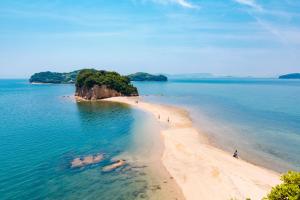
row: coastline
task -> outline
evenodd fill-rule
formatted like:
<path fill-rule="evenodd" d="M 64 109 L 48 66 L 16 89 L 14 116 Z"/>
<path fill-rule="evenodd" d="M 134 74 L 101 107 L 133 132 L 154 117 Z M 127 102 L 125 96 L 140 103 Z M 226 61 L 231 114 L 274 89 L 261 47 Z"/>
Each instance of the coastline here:
<path fill-rule="evenodd" d="M 260 199 L 266 195 L 274 185 L 280 184 L 279 174 L 273 171 L 252 164 L 240 159 L 234 159 L 231 154 L 215 147 L 211 145 L 206 137 L 193 127 L 192 121 L 189 117 L 187 112 L 179 108 L 175 108 L 170 106 L 164 106 L 143 102 L 140 97 L 112 97 L 103 101 L 108 101 L 124 103 L 153 114 L 158 121 L 165 127 L 161 132 L 163 138 L 164 148 L 162 159 L 162 163 L 170 174 L 174 178 L 181 189 L 184 195 L 187 200 L 209 199 L 231 199 L 229 198 L 244 199 L 248 198 L 255 199 Z"/>

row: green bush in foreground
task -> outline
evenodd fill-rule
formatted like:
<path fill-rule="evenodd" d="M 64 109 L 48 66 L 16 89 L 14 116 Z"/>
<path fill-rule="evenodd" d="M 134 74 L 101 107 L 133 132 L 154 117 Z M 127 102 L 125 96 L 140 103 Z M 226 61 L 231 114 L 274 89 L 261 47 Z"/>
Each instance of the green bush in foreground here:
<path fill-rule="evenodd" d="M 283 183 L 276 186 L 272 188 L 271 192 L 263 199 L 266 200 L 300 200 L 300 172 L 290 171 L 285 174 L 281 176 L 281 181 L 282 179 Z"/>

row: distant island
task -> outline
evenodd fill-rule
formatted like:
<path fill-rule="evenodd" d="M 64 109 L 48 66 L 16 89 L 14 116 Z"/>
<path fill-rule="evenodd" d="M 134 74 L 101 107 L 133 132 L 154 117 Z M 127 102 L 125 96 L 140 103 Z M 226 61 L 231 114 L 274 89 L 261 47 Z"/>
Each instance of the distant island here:
<path fill-rule="evenodd" d="M 147 73 L 142 72 L 138 72 L 133 74 L 128 75 L 128 78 L 132 81 L 168 81 L 168 78 L 166 76 L 162 75 L 154 75 Z"/>
<path fill-rule="evenodd" d="M 29 80 L 30 83 L 50 83 L 61 84 L 65 84 L 69 83 L 74 84 L 76 80 L 76 78 L 80 70 L 78 70 L 71 72 L 67 73 L 49 72 L 51 71 L 35 73 L 34 76 L 33 74 Z"/>
<path fill-rule="evenodd" d="M 116 72 L 111 72 L 102 70 L 88 69 L 84 69 L 79 72 L 77 76 L 75 86 L 76 84 L 76 89 L 75 96 L 88 100 L 94 100 L 112 97 L 119 96 L 138 96 L 138 92 L 136 87 L 135 87 L 130 83 L 130 79 L 126 76 L 122 76 Z"/>
<path fill-rule="evenodd" d="M 288 74 L 280 76 L 279 75 L 279 79 L 300 79 L 300 73 L 290 73 L 292 74 Z"/>
<path fill-rule="evenodd" d="M 64 84 L 74 84 L 77 76 L 81 70 L 78 70 L 66 73 L 52 72 L 49 71 L 36 73 L 30 77 L 29 81 L 31 83 L 45 83 Z M 131 74 L 126 77 L 128 77 L 130 81 L 166 81 L 169 79 L 165 76 L 163 75 L 154 75 L 147 73 L 142 72 L 138 72 L 138 73 Z"/>

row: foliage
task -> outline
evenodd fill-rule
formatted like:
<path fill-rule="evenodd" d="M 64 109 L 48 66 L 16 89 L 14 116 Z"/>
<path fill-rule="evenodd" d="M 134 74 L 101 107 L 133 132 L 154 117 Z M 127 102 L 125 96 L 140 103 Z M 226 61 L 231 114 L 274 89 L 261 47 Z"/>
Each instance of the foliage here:
<path fill-rule="evenodd" d="M 69 73 L 65 73 L 51 72 L 50 71 L 44 72 L 36 73 L 33 75 L 31 77 L 29 81 L 31 82 L 44 83 L 54 83 L 58 84 L 63 83 L 75 83 L 76 78 L 79 71 L 78 69 L 78 71 L 74 71 Z"/>
<path fill-rule="evenodd" d="M 95 85 L 106 85 L 108 88 L 113 89 L 125 95 L 136 95 L 138 94 L 137 89 L 130 82 L 129 78 L 125 76 L 122 76 L 116 72 L 112 72 L 100 70 L 100 71 L 93 69 L 85 69 L 80 71 L 77 77 L 76 82 L 76 87 L 85 87 L 90 88 L 94 86 Z"/>
<path fill-rule="evenodd" d="M 272 188 L 271 192 L 263 199 L 266 200 L 300 200 L 300 172 L 289 171 L 289 172 L 281 176 L 281 181 L 282 179 L 283 183 L 276 186 Z"/>
<path fill-rule="evenodd" d="M 134 74 L 128 75 L 128 78 L 132 81 L 166 81 L 168 80 L 166 76 L 162 75 L 154 75 L 146 73 L 140 72 Z"/>

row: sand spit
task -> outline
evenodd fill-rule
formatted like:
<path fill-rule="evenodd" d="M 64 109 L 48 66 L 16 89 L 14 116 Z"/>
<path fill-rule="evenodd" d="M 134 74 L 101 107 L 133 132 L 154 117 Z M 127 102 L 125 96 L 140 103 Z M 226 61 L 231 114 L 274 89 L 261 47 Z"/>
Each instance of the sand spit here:
<path fill-rule="evenodd" d="M 215 200 L 222 199 L 243 199 L 250 198 L 253 200 L 260 199 L 270 191 L 272 186 L 280 183 L 279 174 L 270 170 L 254 165 L 243 160 L 233 158 L 232 155 L 209 144 L 206 137 L 195 129 L 188 115 L 188 113 L 181 109 L 168 106 L 157 105 L 144 102 L 138 97 L 115 97 L 104 100 L 128 104 L 135 107 L 151 113 L 166 127 L 161 133 L 164 139 L 164 144 L 165 148 L 162 158 L 162 162 L 170 174 L 174 178 L 181 189 L 184 195 L 187 200 L 211 199 Z"/>

